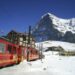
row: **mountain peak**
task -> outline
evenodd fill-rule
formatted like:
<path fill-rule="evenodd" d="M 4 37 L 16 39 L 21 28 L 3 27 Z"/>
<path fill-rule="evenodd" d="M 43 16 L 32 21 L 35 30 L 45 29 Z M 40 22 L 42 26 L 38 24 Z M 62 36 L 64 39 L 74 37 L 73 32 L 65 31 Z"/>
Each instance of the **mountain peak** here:
<path fill-rule="evenodd" d="M 50 16 L 54 14 L 48 13 L 44 14 Z"/>
<path fill-rule="evenodd" d="M 54 16 L 54 15 L 48 12 L 48 13 L 45 14 L 41 17 L 43 18 L 47 16 L 50 17 L 50 16 Z"/>

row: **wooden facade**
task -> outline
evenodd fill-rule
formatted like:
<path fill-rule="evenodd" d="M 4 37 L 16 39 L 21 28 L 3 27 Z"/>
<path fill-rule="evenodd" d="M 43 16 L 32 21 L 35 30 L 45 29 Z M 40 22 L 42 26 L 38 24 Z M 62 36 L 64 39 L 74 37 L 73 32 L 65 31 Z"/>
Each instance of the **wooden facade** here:
<path fill-rule="evenodd" d="M 35 48 L 35 41 L 33 37 L 32 36 L 31 34 L 29 38 L 28 33 L 20 33 L 13 30 L 11 31 L 7 34 L 7 37 L 11 42 L 21 46 L 26 46 L 24 47 L 31 46 L 33 48 Z M 30 43 L 27 42 L 30 41 Z"/>

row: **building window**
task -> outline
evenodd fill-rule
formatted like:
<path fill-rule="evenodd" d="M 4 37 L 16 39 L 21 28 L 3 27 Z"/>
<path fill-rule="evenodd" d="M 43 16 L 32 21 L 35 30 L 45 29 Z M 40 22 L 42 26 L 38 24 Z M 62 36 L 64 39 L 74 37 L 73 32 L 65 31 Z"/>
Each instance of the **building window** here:
<path fill-rule="evenodd" d="M 19 45 L 23 45 L 23 42 L 19 42 Z"/>
<path fill-rule="evenodd" d="M 28 36 L 26 36 L 26 40 L 28 40 Z"/>
<path fill-rule="evenodd" d="M 23 41 L 23 39 L 24 38 L 20 37 L 20 41 Z"/>

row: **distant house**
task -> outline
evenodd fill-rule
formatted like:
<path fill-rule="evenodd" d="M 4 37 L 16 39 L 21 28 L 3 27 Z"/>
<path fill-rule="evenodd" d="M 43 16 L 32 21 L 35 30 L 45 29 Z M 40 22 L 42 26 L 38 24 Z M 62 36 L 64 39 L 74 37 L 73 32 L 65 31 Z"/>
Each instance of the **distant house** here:
<path fill-rule="evenodd" d="M 54 47 L 56 46 L 51 46 L 53 47 L 48 47 L 48 49 L 44 51 L 64 51 L 64 49 L 60 46 Z"/>
<path fill-rule="evenodd" d="M 31 46 L 33 49 L 35 46 L 35 41 L 32 35 L 29 36 L 28 33 L 21 33 L 14 31 L 16 30 L 11 30 L 7 35 L 6 37 L 12 42 L 21 46 L 26 46 L 24 47 L 29 46 Z"/>

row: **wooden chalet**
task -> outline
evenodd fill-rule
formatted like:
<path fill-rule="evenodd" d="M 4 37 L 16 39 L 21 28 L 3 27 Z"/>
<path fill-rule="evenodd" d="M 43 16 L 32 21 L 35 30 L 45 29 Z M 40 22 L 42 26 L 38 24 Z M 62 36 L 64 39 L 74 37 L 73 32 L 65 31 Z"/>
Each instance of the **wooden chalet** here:
<path fill-rule="evenodd" d="M 33 49 L 35 46 L 35 41 L 32 35 L 29 36 L 28 33 L 21 33 L 14 31 L 16 30 L 11 30 L 7 35 L 6 37 L 12 42 L 21 46 L 26 46 L 24 47 L 31 46 Z M 28 42 L 29 42 L 29 43 L 28 44 Z"/>

